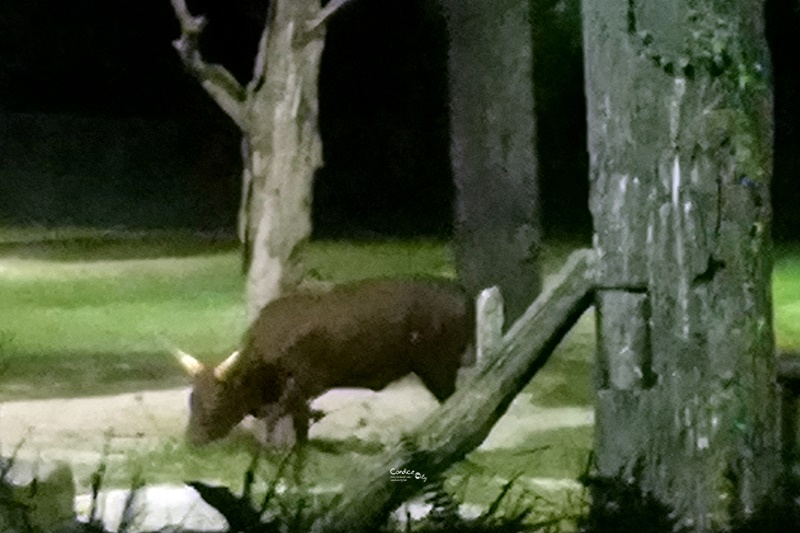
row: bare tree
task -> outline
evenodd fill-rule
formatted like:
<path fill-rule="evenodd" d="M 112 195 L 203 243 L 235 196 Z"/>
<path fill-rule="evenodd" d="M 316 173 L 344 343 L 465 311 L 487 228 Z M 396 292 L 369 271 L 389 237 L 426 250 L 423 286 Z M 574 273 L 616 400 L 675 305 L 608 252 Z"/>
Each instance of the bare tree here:
<path fill-rule="evenodd" d="M 251 80 L 244 87 L 221 65 L 207 63 L 202 56 L 198 43 L 207 20 L 189 13 L 184 0 L 170 0 L 181 27 L 181 37 L 173 43 L 184 64 L 218 105 L 242 131 L 243 189 L 239 220 L 239 233 L 246 252 L 248 315 L 252 320 L 265 304 L 298 284 L 303 274 L 298 253 L 311 231 L 310 201 L 313 172 L 321 162 L 321 143 L 318 132 L 318 108 L 317 85 L 320 61 L 324 43 L 325 21 L 350 0 L 333 0 L 322 10 L 318 0 L 270 0 L 257 52 Z"/>

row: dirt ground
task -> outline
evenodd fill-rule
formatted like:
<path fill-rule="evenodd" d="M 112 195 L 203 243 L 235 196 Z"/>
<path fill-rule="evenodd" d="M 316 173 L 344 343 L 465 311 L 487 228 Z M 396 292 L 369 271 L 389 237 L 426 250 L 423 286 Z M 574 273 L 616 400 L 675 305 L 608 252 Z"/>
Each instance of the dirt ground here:
<path fill-rule="evenodd" d="M 98 466 L 105 446 L 109 458 L 124 456 L 127 450 L 148 448 L 167 438 L 181 438 L 188 416 L 188 388 L 82 398 L 7 402 L 0 405 L 0 455 L 9 455 L 22 442 L 18 456 L 50 460 L 57 459 L 69 461 L 77 471 Z M 392 384 L 381 392 L 353 389 L 339 389 L 331 391 L 314 401 L 313 407 L 325 412 L 326 416 L 312 427 L 310 437 L 341 440 L 356 438 L 361 441 L 388 443 L 397 438 L 401 432 L 414 426 L 438 406 L 435 400 L 414 377 Z M 512 448 L 522 445 L 532 432 L 593 424 L 593 413 L 586 407 L 536 408 L 524 394 L 518 397 L 484 443 L 482 448 Z"/>

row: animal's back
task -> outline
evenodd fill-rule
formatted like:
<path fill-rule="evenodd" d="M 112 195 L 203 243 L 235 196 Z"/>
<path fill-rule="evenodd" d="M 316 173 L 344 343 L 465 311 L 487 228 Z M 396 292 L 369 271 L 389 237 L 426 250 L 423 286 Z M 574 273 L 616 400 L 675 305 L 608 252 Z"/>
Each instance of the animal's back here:
<path fill-rule="evenodd" d="M 472 307 L 464 292 L 455 283 L 415 280 L 386 280 L 366 281 L 339 286 L 327 292 L 316 294 L 299 293 L 274 301 L 264 309 L 249 331 L 245 350 L 246 356 L 258 365 L 276 365 L 293 376 L 311 397 L 330 388 L 352 386 L 380 389 L 390 382 L 415 371 L 437 397 L 450 395 L 461 354 L 471 342 L 473 328 Z"/>

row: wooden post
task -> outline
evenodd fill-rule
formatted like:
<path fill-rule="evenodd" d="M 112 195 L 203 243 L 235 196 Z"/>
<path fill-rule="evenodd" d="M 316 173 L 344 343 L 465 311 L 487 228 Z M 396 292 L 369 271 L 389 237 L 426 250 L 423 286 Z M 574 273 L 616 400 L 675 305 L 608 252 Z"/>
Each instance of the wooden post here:
<path fill-rule="evenodd" d="M 500 347 L 502 339 L 502 332 L 504 321 L 503 299 L 499 288 L 495 286 L 481 291 L 476 300 L 476 364 L 480 365 L 493 353 Z"/>

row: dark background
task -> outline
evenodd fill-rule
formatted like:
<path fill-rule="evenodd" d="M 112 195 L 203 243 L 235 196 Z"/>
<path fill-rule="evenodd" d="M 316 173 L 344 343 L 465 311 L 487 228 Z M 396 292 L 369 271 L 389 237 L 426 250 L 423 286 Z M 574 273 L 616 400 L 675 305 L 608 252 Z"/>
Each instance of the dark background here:
<path fill-rule="evenodd" d="M 183 69 L 170 43 L 180 33 L 168 0 L 38 0 L 4 0 L 0 5 L 0 223 L 145 228 L 183 228 L 234 231 L 240 190 L 239 132 Z M 443 22 L 433 2 L 357 0 L 330 23 L 320 79 L 320 118 L 325 164 L 316 175 L 314 190 L 315 235 L 352 237 L 426 235 L 447 235 L 451 227 L 453 196 L 448 154 L 446 55 L 447 40 Z M 537 23 L 535 64 L 538 142 L 544 222 L 549 235 L 587 238 L 591 225 L 587 204 L 585 125 L 578 2 L 574 0 L 533 0 Z M 796 0 L 768 0 L 768 27 L 776 85 L 775 233 L 778 238 L 799 238 L 800 146 L 800 17 Z M 207 14 L 209 22 L 202 45 L 207 60 L 224 64 L 243 83 L 248 80 L 264 15 L 264 0 L 202 0 L 188 4 L 195 14 Z"/>

